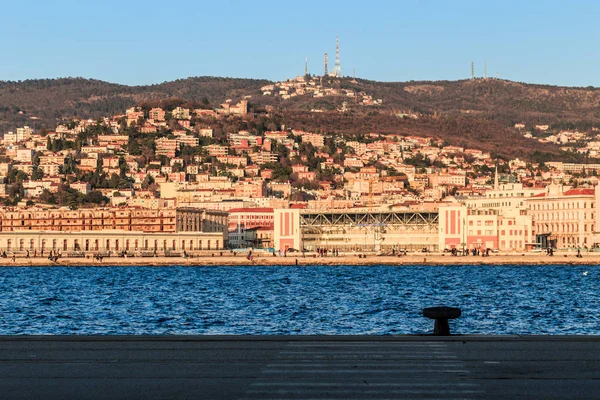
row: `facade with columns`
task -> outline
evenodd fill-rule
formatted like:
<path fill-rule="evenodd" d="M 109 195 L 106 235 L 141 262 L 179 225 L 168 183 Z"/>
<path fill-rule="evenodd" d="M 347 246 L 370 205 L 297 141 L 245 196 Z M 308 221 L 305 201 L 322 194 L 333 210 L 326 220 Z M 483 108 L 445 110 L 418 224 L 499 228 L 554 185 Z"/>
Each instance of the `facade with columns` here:
<path fill-rule="evenodd" d="M 128 208 L 98 208 L 71 210 L 64 208 L 30 208 L 28 209 L 0 209 L 0 251 L 15 252 L 47 252 L 51 250 L 66 252 L 152 252 L 187 251 L 217 250 L 227 248 L 227 212 L 188 208 L 175 208 L 155 210 Z"/>
<path fill-rule="evenodd" d="M 46 255 L 50 251 L 58 251 L 66 255 L 70 252 L 100 252 L 105 253 L 110 252 L 114 253 L 127 252 L 155 252 L 159 255 L 166 254 L 171 251 L 185 251 L 190 252 L 208 250 L 218 250 L 223 249 L 223 234 L 219 232 L 208 233 L 200 232 L 156 233 L 135 232 L 119 230 L 105 230 L 100 232 L 84 231 L 75 232 L 41 231 L 26 230 L 28 231 L 0 232 L 0 251 L 20 253 L 29 251 L 33 256 L 34 252 Z"/>
<path fill-rule="evenodd" d="M 559 248 L 590 247 L 597 243 L 596 232 L 600 232 L 597 211 L 597 202 L 600 196 L 600 185 L 593 188 L 571 188 L 553 184 L 548 186 L 545 192 L 527 199 L 528 213 L 532 216 L 534 232 L 539 243 L 544 247 L 551 246 Z"/>

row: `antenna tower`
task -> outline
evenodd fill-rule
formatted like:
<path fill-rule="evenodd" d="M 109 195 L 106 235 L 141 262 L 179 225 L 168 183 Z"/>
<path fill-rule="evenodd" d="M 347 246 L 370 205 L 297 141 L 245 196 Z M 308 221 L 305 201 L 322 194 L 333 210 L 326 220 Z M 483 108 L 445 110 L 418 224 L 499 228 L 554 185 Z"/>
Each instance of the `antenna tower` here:
<path fill-rule="evenodd" d="M 334 69 L 336 77 L 341 77 L 341 66 L 340 62 L 339 45 L 338 36 L 336 36 L 336 51 L 335 70 Z"/>
<path fill-rule="evenodd" d="M 484 79 L 487 79 L 487 62 L 488 61 L 484 60 Z"/>
<path fill-rule="evenodd" d="M 308 59 L 306 56 L 305 63 L 305 67 L 304 74 L 305 76 L 308 75 Z"/>
<path fill-rule="evenodd" d="M 324 75 L 322 76 L 327 76 L 328 74 L 328 55 L 326 52 L 324 55 Z"/>
<path fill-rule="evenodd" d="M 474 80 L 475 76 L 474 69 L 474 63 L 472 60 L 471 67 L 471 80 Z"/>

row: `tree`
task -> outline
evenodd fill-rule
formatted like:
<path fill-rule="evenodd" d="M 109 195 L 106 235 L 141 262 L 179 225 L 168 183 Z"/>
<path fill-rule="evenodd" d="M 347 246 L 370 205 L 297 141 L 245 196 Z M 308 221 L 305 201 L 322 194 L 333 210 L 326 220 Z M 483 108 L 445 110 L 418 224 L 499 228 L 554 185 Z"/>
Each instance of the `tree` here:
<path fill-rule="evenodd" d="M 141 187 L 142 185 L 142 189 L 147 189 L 152 185 L 155 183 L 154 178 L 150 175 L 146 175 L 146 176 L 142 182 Z"/>
<path fill-rule="evenodd" d="M 44 189 L 43 191 L 38 198 L 38 199 L 41 203 L 50 204 L 55 204 L 57 203 L 56 196 L 51 192 L 47 189 Z"/>
<path fill-rule="evenodd" d="M 31 177 L 32 180 L 38 180 L 42 179 L 44 175 L 43 171 L 36 166 L 37 167 L 34 167 Z"/>
<path fill-rule="evenodd" d="M 91 191 L 85 195 L 83 199 L 83 202 L 89 204 L 103 204 L 108 203 L 109 199 L 102 195 L 103 194 L 99 191 Z"/>
<path fill-rule="evenodd" d="M 116 173 L 113 173 L 110 177 L 108 181 L 108 186 L 111 188 L 115 189 L 119 188 L 120 178 Z"/>

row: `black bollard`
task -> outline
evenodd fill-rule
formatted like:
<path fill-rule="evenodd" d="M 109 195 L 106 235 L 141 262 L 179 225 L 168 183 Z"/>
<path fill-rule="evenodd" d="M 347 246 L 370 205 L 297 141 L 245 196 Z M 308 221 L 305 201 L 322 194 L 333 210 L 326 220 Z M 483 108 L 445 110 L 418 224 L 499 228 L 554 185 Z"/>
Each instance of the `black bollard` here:
<path fill-rule="evenodd" d="M 450 329 L 448 321 L 450 319 L 455 319 L 461 316 L 461 311 L 459 308 L 445 307 L 433 307 L 423 309 L 423 316 L 435 320 L 434 329 L 433 335 L 444 336 L 450 336 Z"/>

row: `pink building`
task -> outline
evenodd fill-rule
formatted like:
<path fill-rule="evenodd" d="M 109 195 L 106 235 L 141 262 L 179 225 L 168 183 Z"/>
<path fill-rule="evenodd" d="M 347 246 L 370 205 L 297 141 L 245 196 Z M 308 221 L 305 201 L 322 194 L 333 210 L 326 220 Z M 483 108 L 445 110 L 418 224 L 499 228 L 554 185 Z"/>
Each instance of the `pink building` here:
<path fill-rule="evenodd" d="M 301 242 L 300 227 L 300 209 L 278 209 L 274 211 L 274 248 L 283 252 L 293 248 L 300 251 L 303 247 Z"/>

